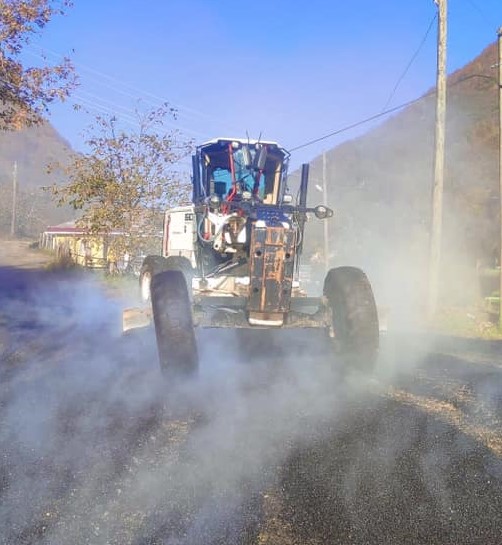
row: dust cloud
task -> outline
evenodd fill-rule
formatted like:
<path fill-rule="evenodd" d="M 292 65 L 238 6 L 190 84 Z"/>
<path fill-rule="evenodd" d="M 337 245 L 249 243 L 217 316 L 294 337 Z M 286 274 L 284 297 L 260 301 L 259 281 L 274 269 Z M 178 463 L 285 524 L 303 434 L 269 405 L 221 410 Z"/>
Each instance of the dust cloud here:
<path fill-rule="evenodd" d="M 0 295 L 1 352 L 0 495 L 0 542 L 7 544 L 61 545 L 68 543 L 111 544 L 247 544 L 264 542 L 271 518 L 290 529 L 298 543 L 335 543 L 406 542 L 406 535 L 448 542 L 448 527 L 459 543 L 480 527 L 488 544 L 496 533 L 495 510 L 502 508 L 497 488 L 501 481 L 500 464 L 493 451 L 466 426 L 461 430 L 426 410 L 430 395 L 460 403 L 462 386 L 467 383 L 478 404 L 468 404 L 470 415 L 488 398 L 487 414 L 497 407 L 501 373 L 492 367 L 489 381 L 479 379 L 472 362 L 430 356 L 431 341 L 422 336 L 384 336 L 376 371 L 372 376 L 346 369 L 332 356 L 321 331 L 245 332 L 205 330 L 197 332 L 201 366 L 199 377 L 174 388 L 161 379 L 152 329 L 121 336 L 121 309 L 133 302 L 112 298 L 89 276 L 21 273 L 9 280 L 4 275 Z M 284 507 L 270 515 L 266 498 L 279 497 Z M 448 373 L 456 373 L 457 381 L 449 388 Z M 470 530 L 461 522 L 466 516 L 471 522 Z M 468 499 L 472 490 L 476 491 L 476 503 Z"/>
<path fill-rule="evenodd" d="M 16 294 L 2 293 L 2 328 L 6 334 L 2 344 L 2 422 L 0 436 L 2 447 L 0 524 L 4 543 L 228 543 L 239 543 L 259 526 L 262 493 L 277 480 L 277 469 L 296 445 L 309 441 L 309 430 L 321 421 L 328 421 L 345 410 L 349 394 L 363 399 L 367 381 L 344 376 L 330 360 L 322 335 L 281 332 L 268 339 L 258 332 L 245 343 L 234 331 L 200 331 L 198 337 L 202 371 L 197 379 L 173 389 L 160 378 L 153 332 L 149 330 L 122 337 L 120 330 L 120 311 L 125 302 L 111 300 L 92 279 L 73 277 L 27 279 Z"/>

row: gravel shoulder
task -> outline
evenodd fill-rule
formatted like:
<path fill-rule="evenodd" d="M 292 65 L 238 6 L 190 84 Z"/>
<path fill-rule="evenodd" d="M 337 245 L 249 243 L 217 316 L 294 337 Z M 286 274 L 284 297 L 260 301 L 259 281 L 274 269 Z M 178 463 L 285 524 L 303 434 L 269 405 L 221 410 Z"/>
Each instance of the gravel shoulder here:
<path fill-rule="evenodd" d="M 32 247 L 34 241 L 24 240 L 10 240 L 0 239 L 0 267 L 12 267 L 18 269 L 38 269 L 46 266 L 52 261 L 52 256 L 48 253 L 44 252 Z"/>

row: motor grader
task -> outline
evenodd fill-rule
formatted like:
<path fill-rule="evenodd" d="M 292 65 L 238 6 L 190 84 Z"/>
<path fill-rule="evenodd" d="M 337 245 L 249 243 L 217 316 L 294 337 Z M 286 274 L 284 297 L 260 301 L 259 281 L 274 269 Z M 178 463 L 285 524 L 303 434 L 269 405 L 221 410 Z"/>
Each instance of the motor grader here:
<path fill-rule="evenodd" d="M 379 331 L 377 311 L 370 283 L 362 270 L 352 267 L 336 267 L 327 272 L 322 295 L 315 297 L 309 296 L 300 284 L 300 266 L 307 220 L 312 216 L 326 222 L 334 213 L 325 205 L 307 207 L 308 165 L 302 165 L 300 186 L 294 199 L 288 187 L 287 172 L 289 153 L 275 142 L 230 138 L 218 138 L 198 146 L 192 158 L 192 204 L 166 210 L 161 254 L 144 258 L 140 273 L 140 294 L 146 307 L 143 311 L 144 322 L 153 320 L 161 369 L 167 375 L 174 378 L 191 375 L 197 371 L 199 358 L 194 328 L 322 328 L 337 356 L 355 364 L 370 366 L 375 360 L 379 343 Z M 125 317 L 124 329 L 131 327 L 128 322 L 138 320 L 130 312 Z"/>

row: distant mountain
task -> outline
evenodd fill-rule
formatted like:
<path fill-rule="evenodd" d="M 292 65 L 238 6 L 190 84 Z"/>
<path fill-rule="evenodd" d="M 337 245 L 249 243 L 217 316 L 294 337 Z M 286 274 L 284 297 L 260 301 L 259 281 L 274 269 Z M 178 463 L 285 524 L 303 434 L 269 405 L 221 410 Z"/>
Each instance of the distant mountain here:
<path fill-rule="evenodd" d="M 428 241 L 431 209 L 435 112 L 435 94 L 423 98 L 362 136 L 338 146 L 327 153 L 328 201 L 337 213 L 330 225 L 330 236 L 333 265 L 354 264 L 363 266 L 373 278 L 380 296 L 385 301 L 397 300 L 403 307 L 412 301 L 423 302 L 427 278 Z M 476 263 L 492 261 L 499 251 L 498 156 L 498 95 L 497 72 L 492 67 L 497 61 L 497 45 L 492 43 L 473 61 L 448 77 L 448 87 L 443 249 L 442 258 L 442 291 L 445 302 L 471 302 L 476 296 Z M 309 227 L 317 244 L 310 243 L 310 251 L 321 250 L 322 229 L 313 223 Z M 311 178 L 320 179 L 322 174 L 322 158 L 317 156 L 311 164 Z M 319 202 L 321 196 L 311 183 L 310 200 Z"/>
<path fill-rule="evenodd" d="M 42 188 L 49 185 L 54 181 L 52 176 L 47 173 L 47 166 L 56 162 L 64 162 L 71 152 L 71 147 L 47 121 L 41 125 L 17 131 L 0 131 L 0 235 L 4 235 L 10 232 L 12 205 L 12 190 L 14 165 L 17 164 L 18 196 L 18 209 L 16 227 L 17 234 L 21 236 L 37 236 L 48 224 L 57 223 L 69 218 L 70 211 L 59 209 L 53 204 L 48 194 Z"/>

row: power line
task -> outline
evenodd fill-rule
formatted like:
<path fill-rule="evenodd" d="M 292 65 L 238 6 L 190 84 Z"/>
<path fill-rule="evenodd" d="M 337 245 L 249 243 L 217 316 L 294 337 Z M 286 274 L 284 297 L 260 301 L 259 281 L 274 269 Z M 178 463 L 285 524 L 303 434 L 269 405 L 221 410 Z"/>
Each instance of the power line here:
<path fill-rule="evenodd" d="M 497 28 L 493 21 L 489 18 L 486 12 L 473 0 L 465 0 L 480 16 L 487 24 L 494 27 L 495 28 Z"/>
<path fill-rule="evenodd" d="M 161 103 L 172 103 L 165 98 L 132 85 L 106 73 L 97 70 L 80 62 L 73 62 L 74 65 L 87 72 L 93 74 L 99 78 L 105 79 L 115 84 L 115 85 L 106 84 L 95 78 L 90 78 L 102 85 L 128 97 L 133 98 L 137 98 L 138 94 L 150 98 L 144 101 L 154 105 Z M 190 113 L 192 116 L 201 117 L 208 119 L 214 119 L 214 117 L 190 107 L 180 104 L 173 104 L 176 110 Z M 41 54 L 46 52 L 55 57 L 60 58 L 65 56 L 53 50 L 45 48 L 38 51 L 33 47 L 27 47 L 26 49 L 29 53 L 43 59 L 45 57 Z M 137 94 L 133 94 L 117 87 L 118 86 L 128 89 Z"/>
<path fill-rule="evenodd" d="M 74 98 L 79 102 L 74 106 L 82 106 L 85 113 L 90 113 L 91 110 L 99 114 L 103 114 L 112 115 L 121 121 L 133 127 L 139 128 L 139 123 L 137 119 L 130 115 L 112 109 L 94 100 L 88 99 L 75 93 Z"/>
<path fill-rule="evenodd" d="M 431 95 L 425 95 L 418 98 L 399 105 L 387 110 L 381 112 L 372 116 L 359 121 L 352 124 L 336 130 L 330 133 L 307 142 L 298 146 L 289 149 L 290 153 L 314 144 L 357 127 L 363 125 L 386 115 L 392 113 L 405 107 L 415 103 Z"/>
<path fill-rule="evenodd" d="M 389 96 L 382 109 L 384 111 L 388 107 L 394 96 L 399 86 L 407 74 L 426 42 L 433 25 L 437 18 L 437 13 L 435 13 L 429 24 L 427 29 L 418 47 L 407 64 L 405 68 L 399 77 Z"/>
<path fill-rule="evenodd" d="M 380 118 L 428 98 L 436 93 L 436 89 L 434 89 L 422 96 L 389 109 L 339 129 L 320 137 L 314 139 L 297 146 L 289 149 L 289 152 L 293 152 L 299 150 L 334 136 L 348 131 L 352 129 Z M 477 78 L 487 79 L 493 81 L 497 80 L 493 77 L 481 74 L 475 74 L 464 77 L 449 85 L 453 87 L 470 79 Z"/>
<path fill-rule="evenodd" d="M 218 118 L 190 107 L 169 101 L 165 98 L 122 81 L 113 76 L 97 70 L 79 62 L 73 62 L 74 66 L 79 69 L 79 73 L 84 72 L 85 80 L 93 82 L 94 88 L 103 87 L 131 99 L 156 107 L 162 104 L 168 104 L 172 106 L 176 112 L 176 121 L 163 123 L 167 126 L 178 129 L 188 134 L 201 138 L 209 138 L 209 134 L 198 130 L 189 128 L 185 125 L 181 125 L 177 120 L 190 120 L 198 123 L 202 120 L 220 121 Z M 66 56 L 55 51 L 48 49 L 29 47 L 24 48 L 28 54 L 39 58 L 46 59 L 45 53 L 58 59 Z M 110 102 L 103 98 L 96 97 L 103 102 Z"/>
<path fill-rule="evenodd" d="M 106 113 L 113 114 L 122 119 L 128 118 L 134 125 L 139 126 L 141 122 L 139 118 L 140 114 L 137 110 L 132 109 L 113 102 L 102 97 L 86 91 L 80 91 L 79 94 L 75 93 L 74 96 L 77 100 L 83 103 L 86 103 L 91 106 L 96 106 Z M 197 131 L 187 128 L 181 127 L 174 122 L 164 122 L 163 125 L 174 129 L 182 129 L 184 132 L 193 134 L 199 136 L 205 136 L 205 135 Z"/>
<path fill-rule="evenodd" d="M 102 81 L 98 78 L 86 75 L 86 79 L 93 81 L 95 85 L 109 89 L 128 98 L 138 100 L 138 95 L 131 92 L 126 89 L 130 89 L 140 94 L 140 100 L 149 105 L 156 107 L 163 103 L 169 103 L 166 99 L 137 88 L 106 74 L 93 69 L 80 63 L 73 63 L 79 68 L 115 83 L 116 84 L 112 84 L 107 81 Z M 139 124 L 138 120 L 133 118 L 138 114 L 135 110 L 118 104 L 95 94 L 80 89 L 79 94 L 75 93 L 73 95 L 86 110 L 92 110 L 99 113 L 103 113 L 112 114 L 123 120 L 130 125 L 135 126 Z M 188 134 L 199 137 L 207 137 L 207 134 L 187 127 L 174 122 L 164 122 L 165 126 L 180 130 Z M 183 106 L 172 104 L 177 112 L 181 111 L 181 117 L 195 119 L 194 114 L 211 119 L 211 117 L 201 113 L 196 110 Z M 45 56 L 37 52 L 32 48 L 26 48 L 28 54 L 45 60 Z M 62 57 L 62 55 L 50 50 L 46 50 L 54 57 Z M 85 95 L 92 97 L 91 100 L 85 98 Z M 124 110 L 126 114 L 121 113 L 117 110 Z M 189 112 L 193 115 L 188 115 L 184 112 Z M 150 97 L 145 99 L 144 96 Z M 125 89 L 119 87 L 124 86 Z"/>

